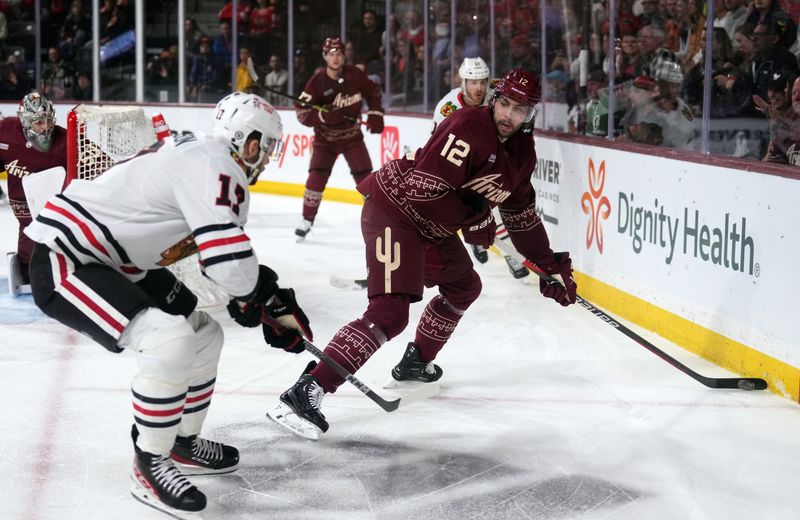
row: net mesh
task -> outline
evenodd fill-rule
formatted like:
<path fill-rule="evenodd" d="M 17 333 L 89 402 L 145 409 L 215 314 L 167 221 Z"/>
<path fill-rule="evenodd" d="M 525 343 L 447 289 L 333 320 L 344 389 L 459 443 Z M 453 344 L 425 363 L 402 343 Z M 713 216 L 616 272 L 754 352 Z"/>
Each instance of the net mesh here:
<path fill-rule="evenodd" d="M 121 160 L 128 159 L 155 142 L 156 138 L 152 123 L 145 115 L 141 108 L 126 106 L 111 106 L 101 107 L 81 105 L 73 109 L 76 131 L 76 142 L 77 148 L 75 177 L 79 179 L 93 179 Z M 215 283 L 201 273 L 196 253 L 167 267 L 198 297 L 198 306 L 206 309 L 225 305 L 230 298 Z"/>

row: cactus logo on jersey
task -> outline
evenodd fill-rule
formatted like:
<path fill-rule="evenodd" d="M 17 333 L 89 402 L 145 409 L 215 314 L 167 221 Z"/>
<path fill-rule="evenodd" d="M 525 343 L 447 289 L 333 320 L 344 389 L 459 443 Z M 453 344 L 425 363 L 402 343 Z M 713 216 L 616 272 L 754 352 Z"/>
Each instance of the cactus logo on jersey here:
<path fill-rule="evenodd" d="M 399 129 L 395 126 L 385 126 L 385 127 L 381 135 L 381 165 L 391 160 L 399 158 L 400 156 Z"/>
<path fill-rule="evenodd" d="M 586 249 L 591 249 L 592 244 L 596 242 L 598 251 L 602 254 L 603 250 L 604 238 L 602 224 L 601 220 L 607 220 L 611 211 L 610 203 L 607 197 L 603 194 L 606 171 L 605 161 L 601 161 L 596 169 L 593 159 L 589 158 L 588 163 L 588 176 L 589 190 L 584 193 L 581 198 L 582 211 L 590 217 L 587 225 L 586 238 Z"/>

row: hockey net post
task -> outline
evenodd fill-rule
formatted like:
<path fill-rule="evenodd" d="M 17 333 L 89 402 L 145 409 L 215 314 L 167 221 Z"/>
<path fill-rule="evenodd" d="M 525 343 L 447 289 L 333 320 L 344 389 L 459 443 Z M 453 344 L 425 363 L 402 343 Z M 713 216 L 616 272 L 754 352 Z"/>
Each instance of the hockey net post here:
<path fill-rule="evenodd" d="M 67 172 L 65 186 L 76 179 L 89 180 L 96 178 L 117 162 L 130 158 L 157 141 L 153 123 L 139 106 L 110 106 L 78 105 L 69 112 L 67 118 Z M 225 305 L 230 298 L 215 283 L 201 273 L 197 256 L 191 255 L 167 267 L 198 297 L 198 307 L 208 309 Z"/>

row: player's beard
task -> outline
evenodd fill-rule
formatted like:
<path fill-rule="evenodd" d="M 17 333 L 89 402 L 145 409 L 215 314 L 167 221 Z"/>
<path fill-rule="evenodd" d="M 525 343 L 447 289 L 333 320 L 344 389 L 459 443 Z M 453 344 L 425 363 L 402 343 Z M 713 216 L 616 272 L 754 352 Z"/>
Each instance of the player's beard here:
<path fill-rule="evenodd" d="M 511 119 L 507 117 L 502 119 L 495 117 L 495 123 L 497 130 L 499 136 L 506 139 L 512 136 L 522 125 L 515 125 Z"/>

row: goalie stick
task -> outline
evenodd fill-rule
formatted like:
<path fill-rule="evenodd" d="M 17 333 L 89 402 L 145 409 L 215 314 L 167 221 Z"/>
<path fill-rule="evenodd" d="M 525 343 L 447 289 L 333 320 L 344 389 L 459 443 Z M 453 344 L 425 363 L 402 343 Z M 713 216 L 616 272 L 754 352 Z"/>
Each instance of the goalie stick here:
<path fill-rule="evenodd" d="M 396 410 L 402 405 L 404 406 L 437 394 L 441 388 L 438 383 L 429 383 L 424 386 L 414 389 L 405 395 L 392 400 L 388 400 L 378 394 L 347 370 L 317 347 L 307 340 L 303 339 L 304 349 L 332 368 L 340 377 L 345 379 L 379 406 L 386 412 L 392 412 Z M 262 313 L 262 320 L 269 325 L 281 329 L 286 329 L 283 325 L 273 318 L 269 317 L 266 313 Z"/>
<path fill-rule="evenodd" d="M 717 378 L 704 376 L 696 372 L 654 345 L 618 321 L 612 316 L 598 308 L 587 300 L 576 294 L 576 302 L 582 307 L 660 358 L 697 381 L 709 388 L 752 390 L 763 390 L 769 387 L 765 379 L 736 377 L 730 378 Z M 559 281 L 543 271 L 535 264 L 524 257 L 522 264 L 548 283 L 560 283 Z M 496 243 L 497 247 L 506 254 L 519 255 L 516 251 L 509 250 L 509 245 L 502 243 Z"/>

